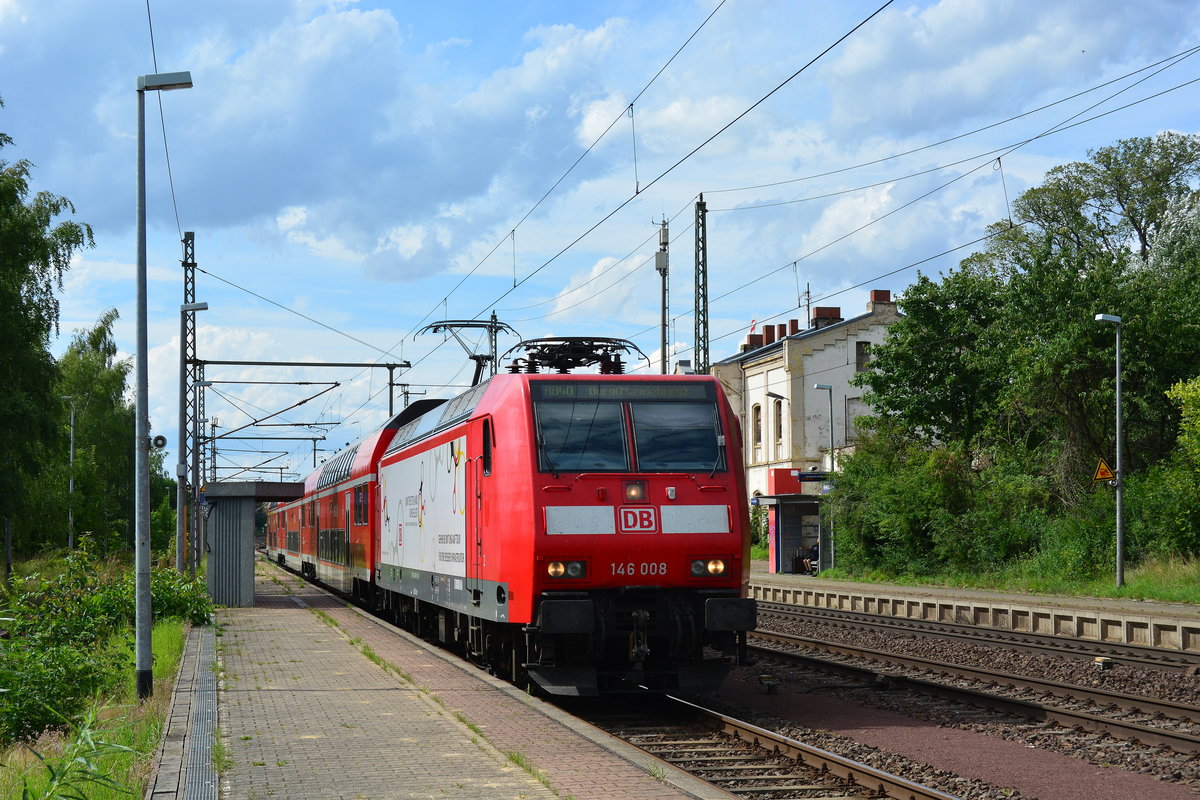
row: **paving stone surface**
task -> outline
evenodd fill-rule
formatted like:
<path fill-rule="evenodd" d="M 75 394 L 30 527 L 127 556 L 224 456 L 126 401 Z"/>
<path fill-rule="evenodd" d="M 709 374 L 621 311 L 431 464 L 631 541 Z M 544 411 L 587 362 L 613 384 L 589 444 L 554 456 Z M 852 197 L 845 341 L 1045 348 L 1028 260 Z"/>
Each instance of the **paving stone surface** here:
<path fill-rule="evenodd" d="M 640 756 L 596 743 L 597 737 L 563 713 L 352 608 L 266 563 L 257 566 L 256 608 L 220 610 L 217 649 L 222 672 L 219 705 L 220 731 L 234 765 L 222 775 L 222 800 L 382 798 L 542 798 L 672 800 L 729 795 L 696 787 L 676 775 L 664 782 L 637 764 Z"/>
<path fill-rule="evenodd" d="M 219 614 L 218 658 L 222 667 L 218 709 L 221 735 L 234 766 L 223 773 L 221 797 L 230 800 L 307 800 L 468 797 L 485 799 L 554 798 L 553 792 L 494 748 L 417 687 L 371 663 L 343 633 L 325 623 L 312 609 L 340 614 L 336 601 L 306 593 L 301 605 L 276 584 L 259 579 L 255 609 L 224 609 Z"/>

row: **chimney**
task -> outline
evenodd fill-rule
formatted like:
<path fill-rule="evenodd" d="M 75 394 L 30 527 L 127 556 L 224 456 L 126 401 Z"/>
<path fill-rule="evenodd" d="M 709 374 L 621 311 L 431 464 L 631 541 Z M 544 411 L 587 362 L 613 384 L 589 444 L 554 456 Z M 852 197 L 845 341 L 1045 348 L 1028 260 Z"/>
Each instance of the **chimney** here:
<path fill-rule="evenodd" d="M 748 334 L 746 338 L 746 343 L 743 349 L 746 350 L 751 350 L 759 348 L 763 346 L 763 338 L 762 334 Z"/>
<path fill-rule="evenodd" d="M 788 335 L 787 328 L 788 327 L 786 323 L 780 323 L 776 325 L 777 333 L 777 338 L 781 340 Z"/>
<path fill-rule="evenodd" d="M 800 332 L 799 321 L 796 319 L 791 319 L 788 323 L 788 329 L 789 335 L 794 335 Z"/>
<path fill-rule="evenodd" d="M 840 307 L 813 307 L 812 328 L 819 329 L 844 321 L 841 315 Z"/>
<path fill-rule="evenodd" d="M 762 337 L 762 341 L 764 345 L 772 344 L 775 340 L 775 326 L 771 324 L 765 324 L 763 330 Z"/>
<path fill-rule="evenodd" d="M 886 304 L 892 304 L 891 294 L 890 290 L 882 290 L 878 289 L 870 291 L 870 298 L 866 308 L 868 312 L 874 312 L 877 305 Z"/>

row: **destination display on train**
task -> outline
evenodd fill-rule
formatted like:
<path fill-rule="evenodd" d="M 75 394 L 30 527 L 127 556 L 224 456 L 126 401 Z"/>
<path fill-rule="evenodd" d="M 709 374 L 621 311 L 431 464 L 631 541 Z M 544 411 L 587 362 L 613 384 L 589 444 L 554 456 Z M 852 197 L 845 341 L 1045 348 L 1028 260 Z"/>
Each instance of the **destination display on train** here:
<path fill-rule="evenodd" d="M 532 381 L 530 385 L 534 400 L 553 401 L 591 400 L 626 401 L 711 401 L 710 384 L 698 382 L 642 382 L 608 381 L 602 382 L 580 381 Z"/>

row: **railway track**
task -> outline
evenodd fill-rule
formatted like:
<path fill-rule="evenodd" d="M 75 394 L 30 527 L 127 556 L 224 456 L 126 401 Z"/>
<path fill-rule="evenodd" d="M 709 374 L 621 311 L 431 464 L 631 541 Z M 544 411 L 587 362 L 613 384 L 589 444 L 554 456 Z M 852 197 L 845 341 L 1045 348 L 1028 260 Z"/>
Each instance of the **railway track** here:
<path fill-rule="evenodd" d="M 760 628 L 771 615 L 781 618 L 820 622 L 848 627 L 869 628 L 890 633 L 899 631 L 952 640 L 1003 645 L 1007 648 L 1050 655 L 1071 657 L 1087 660 L 1106 658 L 1118 663 L 1164 670 L 1200 673 L 1200 654 L 1176 651 L 1141 645 L 1124 644 L 1008 630 L 973 625 L 807 607 L 759 601 Z"/>
<path fill-rule="evenodd" d="M 1064 727 L 1105 733 L 1186 754 L 1200 753 L 1200 706 L 1112 692 L 1101 689 L 961 665 L 784 634 L 761 632 L 751 634 L 752 639 L 775 646 L 750 645 L 759 657 L 771 657 L 796 662 L 855 678 L 867 685 L 881 685 L 889 688 L 906 689 L 1041 721 L 1053 722 Z M 803 654 L 799 649 L 817 650 L 822 656 Z M 829 661 L 828 655 L 854 661 Z M 921 675 L 902 674 L 899 670 L 911 671 Z"/>
<path fill-rule="evenodd" d="M 731 795 L 749 800 L 769 800 L 885 797 L 900 800 L 955 800 L 952 796 L 727 715 L 669 696 L 661 696 L 649 704 L 640 702 L 636 711 L 624 707 L 613 710 L 585 712 L 580 715 L 599 728 L 693 775 L 715 785 Z"/>

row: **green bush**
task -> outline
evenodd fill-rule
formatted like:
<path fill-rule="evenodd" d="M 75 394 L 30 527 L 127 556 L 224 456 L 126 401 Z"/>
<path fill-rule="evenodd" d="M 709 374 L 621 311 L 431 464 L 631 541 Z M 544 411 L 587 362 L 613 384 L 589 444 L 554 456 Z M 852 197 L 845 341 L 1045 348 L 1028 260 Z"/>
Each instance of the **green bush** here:
<path fill-rule="evenodd" d="M 34 573 L 15 585 L 7 600 L 7 638 L 0 640 L 0 688 L 9 688 L 0 707 L 0 745 L 39 734 L 48 727 L 59 728 L 73 724 L 98 694 L 109 690 L 130 671 L 134 612 L 134 573 L 129 568 L 98 560 L 89 555 L 87 540 L 81 549 L 66 556 L 60 572 L 50 578 Z M 156 620 L 179 619 L 196 624 L 208 623 L 212 610 L 202 579 L 190 579 L 171 569 L 151 570 L 152 613 Z"/>
<path fill-rule="evenodd" d="M 107 648 L 96 648 L 90 651 L 70 646 L 30 647 L 21 643 L 9 647 L 0 656 L 0 684 L 9 689 L 0 705 L 0 744 L 33 738 L 48 728 L 60 728 L 68 725 L 73 715 L 86 707 L 96 694 L 114 686 L 121 653 L 114 653 Z"/>
<path fill-rule="evenodd" d="M 1115 563 L 1115 495 L 1108 486 L 1099 486 L 1068 513 L 1059 514 L 1049 521 L 1034 557 L 1035 569 L 1045 575 L 1072 580 L 1089 580 L 1110 571 Z"/>

